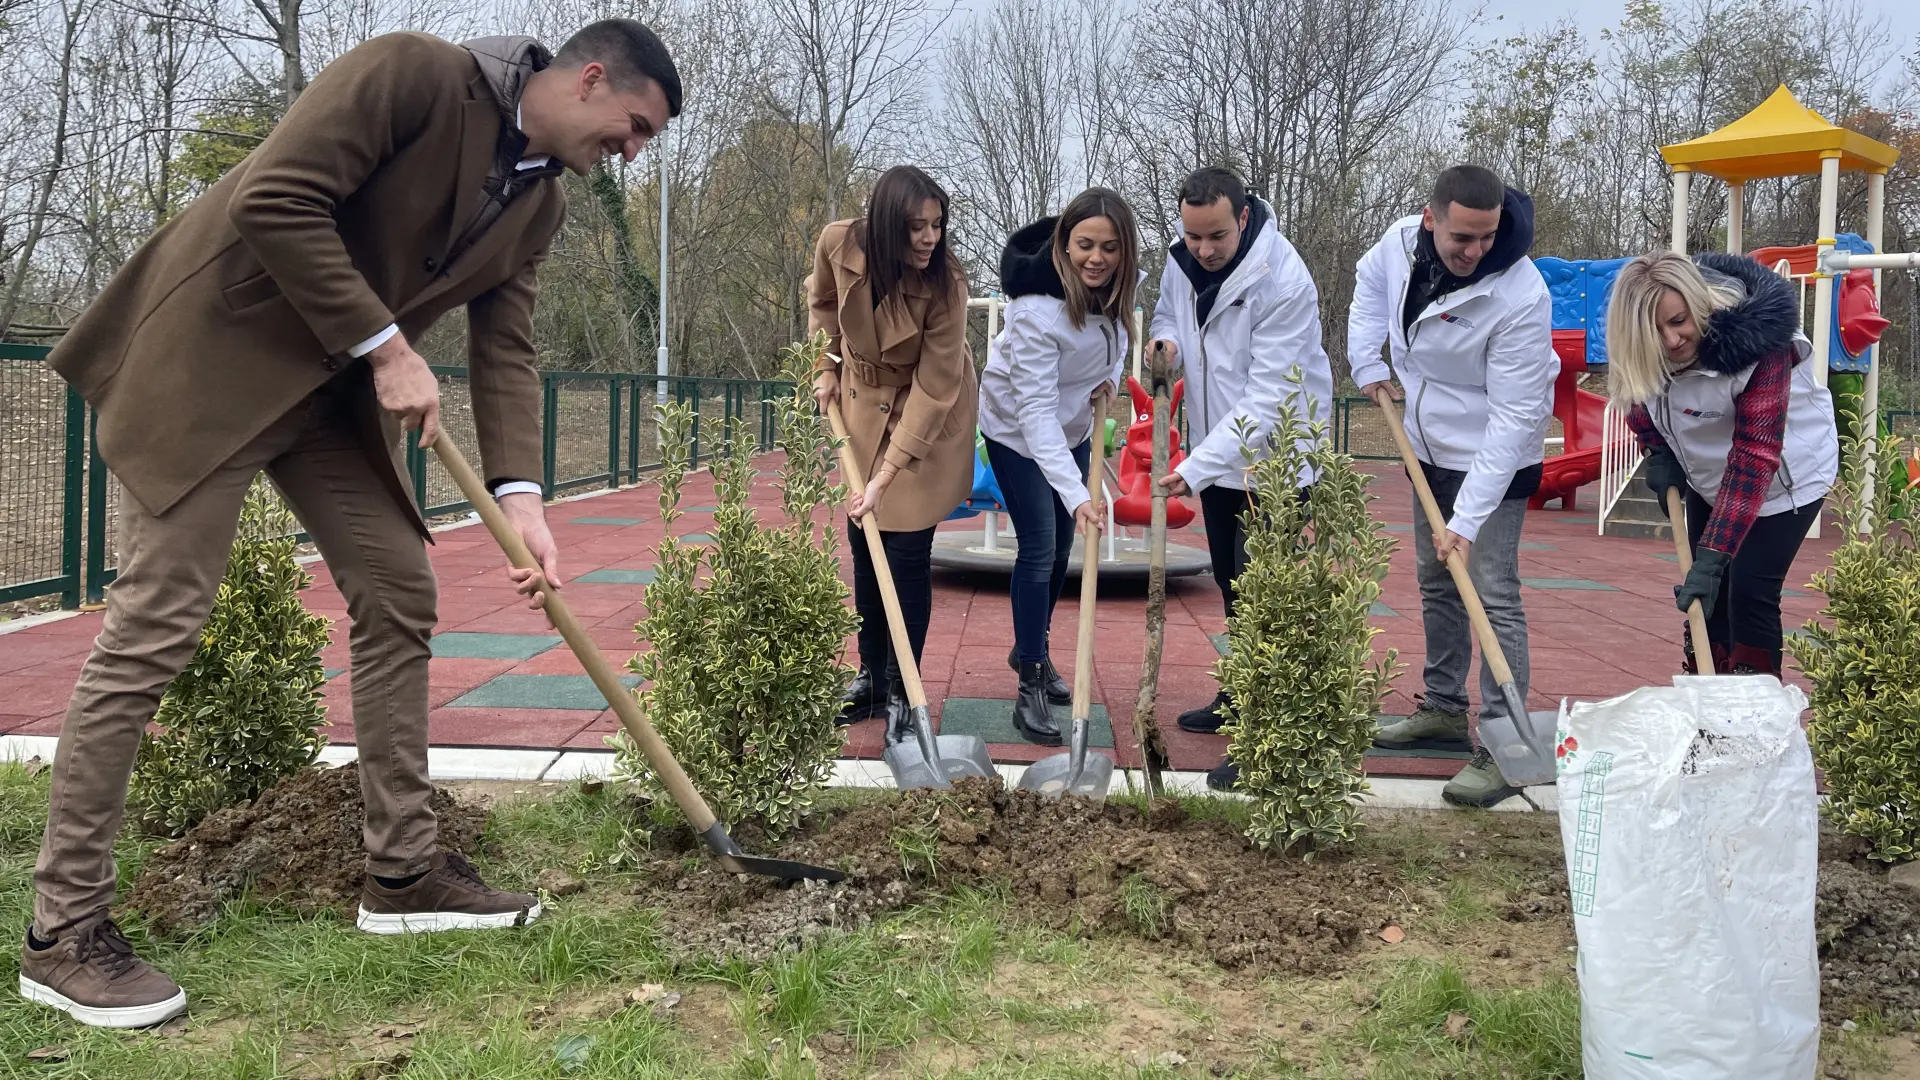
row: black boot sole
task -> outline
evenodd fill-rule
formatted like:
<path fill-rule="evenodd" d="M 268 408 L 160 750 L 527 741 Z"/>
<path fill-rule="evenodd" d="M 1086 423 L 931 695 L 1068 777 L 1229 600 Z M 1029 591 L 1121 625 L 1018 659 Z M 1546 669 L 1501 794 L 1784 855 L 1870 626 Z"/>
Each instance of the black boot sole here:
<path fill-rule="evenodd" d="M 1183 716 L 1176 721 L 1177 727 L 1184 731 L 1201 734 L 1217 734 L 1226 721 L 1218 719 L 1207 721 L 1196 721 L 1190 722 Z"/>
<path fill-rule="evenodd" d="M 1423 750 L 1470 754 L 1474 751 L 1470 739 L 1463 737 L 1458 739 L 1446 739 L 1424 738 L 1401 743 L 1388 744 L 1377 739 L 1371 743 L 1374 748 L 1387 751 Z"/>
<path fill-rule="evenodd" d="M 1028 742 L 1037 745 L 1051 747 L 1063 746 L 1065 741 L 1064 736 L 1057 732 L 1050 736 L 1032 731 L 1016 719 L 1013 725 L 1018 733 Z"/>
<path fill-rule="evenodd" d="M 878 716 L 884 716 L 887 712 L 887 703 L 883 700 L 849 708 L 844 708 L 835 718 L 835 726 L 848 726 Z"/>

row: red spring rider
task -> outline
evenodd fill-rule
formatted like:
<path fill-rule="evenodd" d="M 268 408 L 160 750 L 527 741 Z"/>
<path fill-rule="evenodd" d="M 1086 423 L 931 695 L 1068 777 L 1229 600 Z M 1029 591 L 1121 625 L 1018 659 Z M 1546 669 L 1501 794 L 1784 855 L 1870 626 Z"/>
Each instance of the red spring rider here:
<path fill-rule="evenodd" d="M 1128 429 L 1119 469 L 1120 494 L 1112 506 L 1116 523 L 1123 526 L 1144 527 L 1150 525 L 1152 516 L 1153 410 L 1152 394 L 1130 375 L 1126 384 L 1132 400 L 1133 419 Z M 1194 511 L 1176 498 L 1168 497 L 1166 509 L 1167 528 L 1183 528 L 1193 520 Z M 1179 439 L 1172 436 L 1169 451 L 1169 470 L 1179 465 L 1184 458 Z M 1174 383 L 1169 416 L 1176 415 L 1183 395 L 1184 379 Z"/>

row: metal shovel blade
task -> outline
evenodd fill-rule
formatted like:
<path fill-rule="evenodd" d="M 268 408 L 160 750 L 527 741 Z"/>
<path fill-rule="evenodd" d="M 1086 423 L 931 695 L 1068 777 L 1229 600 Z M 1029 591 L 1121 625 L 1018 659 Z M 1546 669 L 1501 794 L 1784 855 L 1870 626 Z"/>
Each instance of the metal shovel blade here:
<path fill-rule="evenodd" d="M 1508 784 L 1523 787 L 1555 783 L 1557 774 L 1555 746 L 1559 714 L 1549 711 L 1528 713 L 1525 709 L 1513 684 L 1509 683 L 1500 687 L 1506 706 L 1505 716 L 1482 716 L 1479 726 L 1480 743 L 1488 751 Z"/>
<path fill-rule="evenodd" d="M 995 775 L 986 742 L 978 736 L 934 735 L 928 710 L 924 705 L 912 708 L 909 726 L 911 737 L 889 746 L 883 751 L 883 759 L 889 768 L 899 789 L 948 788 L 953 780 L 968 777 L 989 777 Z"/>
<path fill-rule="evenodd" d="M 1100 801 L 1107 797 L 1114 761 L 1106 755 L 1088 752 L 1087 746 L 1089 721 L 1082 716 L 1072 720 L 1069 750 L 1034 762 L 1023 775 L 1017 787 L 1051 797 L 1068 794 Z"/>
<path fill-rule="evenodd" d="M 757 875 L 792 881 L 810 879 L 831 883 L 845 880 L 846 874 L 840 870 L 794 861 L 747 855 L 732 838 L 722 823 L 716 820 L 701 836 L 719 864 L 730 872 Z"/>

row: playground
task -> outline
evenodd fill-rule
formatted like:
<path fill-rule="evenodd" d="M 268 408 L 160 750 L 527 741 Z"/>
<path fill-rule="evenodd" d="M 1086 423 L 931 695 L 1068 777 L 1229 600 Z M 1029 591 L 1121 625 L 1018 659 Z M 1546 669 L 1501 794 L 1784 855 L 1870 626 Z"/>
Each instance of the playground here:
<path fill-rule="evenodd" d="M 549 425 L 547 492 L 565 605 L 593 645 L 584 655 L 512 589 L 496 539 L 419 454 L 414 489 L 436 524 L 429 553 L 439 588 L 427 719 L 438 815 L 493 879 L 540 891 L 549 914 L 518 935 L 408 935 L 377 951 L 336 918 L 358 877 L 358 790 L 349 770 L 306 773 L 164 845 L 130 838 L 120 848 L 139 950 L 194 986 L 195 1012 L 136 1040 L 72 1028 L 42 1012 L 0 1011 L 0 1049 L 70 1075 L 204 1076 L 217 1062 L 237 1076 L 1108 1077 L 1580 1076 L 1592 897 L 1594 872 L 1568 837 L 1591 821 L 1604 787 L 1541 783 L 1489 813 L 1441 810 L 1440 787 L 1467 754 L 1369 750 L 1362 839 L 1307 859 L 1269 856 L 1246 845 L 1248 802 L 1207 796 L 1202 775 L 1227 754 L 1227 738 L 1180 731 L 1173 716 L 1212 699 L 1228 633 L 1194 500 L 1172 500 L 1157 725 L 1174 800 L 1144 799 L 1135 701 L 1145 673 L 1153 402 L 1135 379 L 1106 435 L 1108 530 L 1075 564 L 1100 569 L 1091 671 L 1074 670 L 1082 601 L 1071 587 L 1056 612 L 1051 647 L 1064 674 L 1092 685 L 1090 747 L 1115 762 L 1110 802 L 1012 791 L 1028 766 L 1055 752 L 1015 733 L 1006 573 L 1015 546 L 991 469 L 979 459 L 971 498 L 937 529 L 932 620 L 919 677 L 939 735 L 981 739 L 998 777 L 897 794 L 879 717 L 851 725 L 820 804 L 791 834 L 741 838 L 774 858 L 713 862 L 713 830 L 613 781 L 611 737 L 638 714 L 594 670 L 628 671 L 665 539 L 706 546 L 724 492 L 701 470 L 678 488 L 678 519 L 663 522 L 660 483 L 639 467 L 643 381 L 605 379 L 608 470 L 561 493 Z M 1555 421 L 1519 549 L 1531 668 L 1527 708 L 1546 714 L 1671 683 L 1682 663 L 1672 530 L 1645 491 L 1625 418 L 1605 395 L 1607 290 L 1625 259 L 1572 261 L 1541 255 L 1534 261 L 1554 297 Z M 1684 252 L 1692 177 L 1733 185 L 1727 251 L 1746 254 L 1802 289 L 1818 381 L 1832 387 L 1873 483 L 1920 486 L 1920 458 L 1874 457 L 1904 422 L 1878 404 L 1879 274 L 1920 265 L 1920 257 L 1879 251 L 1889 149 L 1813 115 L 1782 89 L 1743 120 L 1663 152 L 1674 171 L 1674 247 Z M 1790 1017 L 1812 1040 L 1797 1053 L 1823 1077 L 1920 1077 L 1920 977 L 1911 964 L 1920 890 L 1831 824 L 1815 825 L 1812 781 L 1786 798 L 1807 832 L 1806 913 L 1819 930 L 1815 1002 Z M 0 624 L 0 825 L 6 913 L 25 922 L 31 860 L 65 707 L 103 616 L 88 595 L 111 576 L 102 497 L 67 526 L 101 560 L 48 577 L 73 604 Z M 1416 495 L 1369 404 L 1348 398 L 1325 423 L 1369 480 L 1376 529 L 1398 540 L 1368 618 L 1376 654 L 1396 660 L 1379 715 L 1412 715 L 1426 649 L 1411 541 Z M 1804 247 L 1744 249 L 1740 185 L 1798 171 L 1822 175 L 1822 234 Z M 326 618 L 324 764 L 356 758 L 345 601 L 324 562 L 309 558 L 305 607 Z M 1888 523 L 1829 513 L 1797 553 L 1781 606 L 1790 635 L 1824 616 L 1811 583 L 1845 542 Z M 784 512 L 764 419 L 748 503 L 767 521 Z M 1862 233 L 1837 230 L 1840 170 L 1866 172 L 1869 196 Z M 776 863 L 823 872 L 780 885 L 730 870 Z M 991 334 L 1000 301 L 976 298 Z M 1791 664 L 1785 682 L 1816 690 Z"/>

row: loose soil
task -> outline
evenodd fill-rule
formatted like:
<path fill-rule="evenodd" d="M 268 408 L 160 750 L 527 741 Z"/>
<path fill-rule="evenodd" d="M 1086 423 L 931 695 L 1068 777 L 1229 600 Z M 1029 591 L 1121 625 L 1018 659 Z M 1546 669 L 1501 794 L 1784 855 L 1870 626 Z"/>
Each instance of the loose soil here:
<path fill-rule="evenodd" d="M 1312 862 L 1262 855 L 1222 821 L 1189 818 L 1177 804 L 1164 803 L 1150 820 L 1131 805 L 1045 799 L 1026 791 L 1009 791 L 997 779 L 962 781 L 949 792 L 911 792 L 894 801 L 852 809 L 781 846 L 778 856 L 838 867 L 850 874 L 845 883 L 792 885 L 713 872 L 704 861 L 662 859 L 641 891 L 660 905 L 679 949 L 699 953 L 764 958 L 833 929 L 863 925 L 877 915 L 962 887 L 1007 887 L 1015 913 L 1052 928 L 1123 932 L 1202 954 L 1226 968 L 1316 974 L 1337 970 L 1367 935 L 1391 923 L 1404 899 L 1391 864 L 1359 855 L 1324 855 Z M 691 839 L 678 833 L 665 846 L 678 848 Z"/>
<path fill-rule="evenodd" d="M 1821 957 L 1823 1018 L 1835 1023 L 1875 1012 L 1902 1031 L 1920 1029 L 1920 892 L 1889 881 L 1887 864 L 1867 860 L 1862 842 L 1823 827 L 1821 838 L 1822 858 L 1817 891 L 1816 924 Z"/>
<path fill-rule="evenodd" d="M 143 914 L 154 931 L 165 934 L 189 930 L 210 922 L 227 902 L 249 895 L 282 903 L 308 913 L 329 910 L 351 915 L 364 883 L 363 807 L 356 768 L 306 769 L 262 793 L 258 799 L 211 814 L 183 838 L 156 850 L 147 860 L 126 903 Z M 486 822 L 486 812 L 436 788 L 430 804 L 438 819 L 439 841 L 444 850 L 474 852 Z"/>

